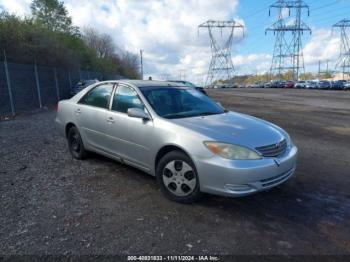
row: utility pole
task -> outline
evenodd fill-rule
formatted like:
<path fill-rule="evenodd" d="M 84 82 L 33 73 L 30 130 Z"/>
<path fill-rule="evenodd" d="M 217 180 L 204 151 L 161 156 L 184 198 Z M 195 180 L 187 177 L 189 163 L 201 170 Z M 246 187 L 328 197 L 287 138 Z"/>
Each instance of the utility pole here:
<path fill-rule="evenodd" d="M 140 49 L 140 62 L 141 76 L 142 81 L 144 77 L 143 72 L 143 51 L 144 50 Z"/>
<path fill-rule="evenodd" d="M 179 72 L 179 80 L 185 80 L 186 82 L 186 70 L 184 69 L 180 69 Z"/>
<path fill-rule="evenodd" d="M 348 30 L 347 30 L 350 26 L 350 20 L 346 19 L 343 19 L 337 23 L 332 26 L 332 30 L 336 29 L 334 28 L 339 28 L 340 30 L 341 42 L 339 56 L 335 66 L 335 70 L 337 71 L 341 70 L 343 74 L 343 78 L 344 80 L 345 76 L 346 73 L 349 77 L 350 71 L 350 43 L 349 39 Z"/>
<path fill-rule="evenodd" d="M 319 60 L 318 65 L 318 79 L 320 79 L 321 69 L 321 60 Z"/>
<path fill-rule="evenodd" d="M 301 38 L 304 31 L 309 31 L 311 35 L 311 29 L 302 21 L 301 17 L 303 9 L 307 9 L 309 15 L 309 6 L 305 4 L 303 0 L 278 0 L 269 7 L 269 16 L 271 13 L 271 9 L 277 9 L 278 16 L 278 20 L 268 28 L 266 29 L 265 33 L 272 31 L 276 37 L 273 54 L 272 63 L 270 69 L 271 80 L 274 75 L 281 79 L 284 73 L 291 72 L 293 80 L 298 81 L 300 73 L 305 73 L 304 62 L 302 51 L 302 40 Z M 287 9 L 289 16 L 293 17 L 292 23 L 285 21 L 284 13 Z"/>
<path fill-rule="evenodd" d="M 213 85 L 216 81 L 221 80 L 228 80 L 233 78 L 234 72 L 234 68 L 231 55 L 232 51 L 232 46 L 234 33 L 235 29 L 241 29 L 244 36 L 244 27 L 239 23 L 233 20 L 227 21 L 220 21 L 208 20 L 198 26 L 198 33 L 199 29 L 203 28 L 207 29 L 209 34 L 212 54 L 211 60 L 205 85 Z M 217 33 L 221 33 L 221 37 L 217 37 Z M 223 35 L 223 30 L 225 34 L 225 38 Z"/>

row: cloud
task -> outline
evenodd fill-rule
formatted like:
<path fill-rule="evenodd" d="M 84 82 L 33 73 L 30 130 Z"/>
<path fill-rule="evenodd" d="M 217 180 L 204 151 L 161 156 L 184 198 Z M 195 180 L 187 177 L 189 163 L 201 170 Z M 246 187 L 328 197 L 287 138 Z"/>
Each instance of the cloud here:
<path fill-rule="evenodd" d="M 319 61 L 324 62 L 328 60 L 333 63 L 337 60 L 339 54 L 340 38 L 336 34 L 332 34 L 331 30 L 325 29 L 314 29 L 310 41 L 306 43 L 303 49 L 304 58 L 305 66 L 313 66 L 317 65 Z"/>
<path fill-rule="evenodd" d="M 102 32 L 110 34 L 118 47 L 138 54 L 140 49 L 144 50 L 145 77 L 150 75 L 156 78 L 163 78 L 168 77 L 177 78 L 185 72 L 188 80 L 204 79 L 208 69 L 211 57 L 210 43 L 207 30 L 200 30 L 198 35 L 198 25 L 210 19 L 225 20 L 234 18 L 244 26 L 245 22 L 236 15 L 236 10 L 239 0 L 228 1 L 224 0 L 152 0 L 147 1 L 131 0 L 63 0 L 73 20 L 74 24 L 82 28 L 86 26 L 93 27 Z M 303 51 L 306 71 L 317 70 L 318 61 L 330 60 L 332 66 L 338 57 L 340 41 L 339 37 L 327 29 L 314 28 L 312 35 L 304 45 Z M 265 73 L 269 68 L 271 63 L 272 49 L 271 54 L 261 53 L 257 50 L 251 54 L 245 55 L 236 55 L 232 57 L 237 74 L 250 73 Z M 30 14 L 30 0 L 0 0 L 0 9 L 23 16 Z M 241 33 L 236 31 L 234 45 L 245 44 L 241 40 Z M 287 10 L 283 10 L 283 18 L 288 16 Z M 225 37 L 225 31 L 222 39 L 219 35 L 215 35 L 222 41 Z"/>
<path fill-rule="evenodd" d="M 144 49 L 145 66 L 146 64 L 145 72 L 158 79 L 160 75 L 166 74 L 176 78 L 185 69 L 187 78 L 191 78 L 195 74 L 202 74 L 206 72 L 210 59 L 210 49 L 208 33 L 203 31 L 198 36 L 197 27 L 198 25 L 209 19 L 216 19 L 223 20 L 230 19 L 237 5 L 237 1 L 212 1 L 208 0 L 174 1 L 167 0 L 163 1 L 141 1 L 125 1 L 117 2 L 114 8 L 117 13 L 114 17 L 118 17 L 116 28 L 121 40 L 117 43 L 131 51 L 136 52 L 140 49 Z"/>
<path fill-rule="evenodd" d="M 0 8 L 3 12 L 3 10 L 7 11 L 11 13 L 15 13 L 20 16 L 24 16 L 30 13 L 30 6 L 31 0 L 1 0 L 0 3 Z"/>
<path fill-rule="evenodd" d="M 233 63 L 235 66 L 237 74 L 249 74 L 256 73 L 261 74 L 265 73 L 269 70 L 271 63 L 272 56 L 270 54 L 260 53 L 256 53 L 258 54 L 241 55 L 237 55 L 232 58 Z"/>
<path fill-rule="evenodd" d="M 325 69 L 327 60 L 329 63 L 329 69 L 333 68 L 339 55 L 340 41 L 339 35 L 328 29 L 318 28 L 313 28 L 312 35 L 307 41 L 303 42 L 303 48 L 302 50 L 304 59 L 305 71 L 308 72 L 317 72 L 319 61 L 321 61 L 321 70 Z M 272 49 L 270 54 L 260 53 L 245 55 L 237 55 L 233 57 L 233 61 L 236 66 L 236 70 L 239 74 L 248 73 L 264 73 L 268 71 L 271 65 L 272 55 Z M 291 41 L 290 33 L 287 42 Z"/>
<path fill-rule="evenodd" d="M 202 31 L 198 36 L 197 31 L 198 25 L 210 19 L 223 20 L 233 19 L 239 0 L 228 1 L 224 0 L 158 0 L 150 1 L 128 0 L 91 0 L 87 1 L 81 0 L 65 0 L 64 2 L 75 25 L 82 27 L 86 26 L 93 27 L 102 32 L 110 34 L 119 47 L 139 54 L 140 49 L 144 50 L 145 74 L 149 75 L 166 74 L 172 75 L 175 77 L 179 74 L 179 70 L 186 70 L 188 78 L 206 73 L 211 58 L 208 32 Z M 30 0 L 0 0 L 4 9 L 19 14 L 29 14 Z M 240 23 L 244 24 L 243 20 L 238 18 Z"/>

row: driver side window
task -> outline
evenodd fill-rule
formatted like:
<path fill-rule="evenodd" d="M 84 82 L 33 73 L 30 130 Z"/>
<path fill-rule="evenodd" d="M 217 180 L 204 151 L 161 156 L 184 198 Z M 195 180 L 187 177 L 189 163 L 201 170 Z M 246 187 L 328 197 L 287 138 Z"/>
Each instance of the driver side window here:
<path fill-rule="evenodd" d="M 127 113 L 128 108 L 139 108 L 143 110 L 144 110 L 144 106 L 142 102 L 135 91 L 130 88 L 129 87 L 120 85 L 117 88 L 114 95 L 112 105 L 112 110 L 115 111 L 123 113 Z"/>

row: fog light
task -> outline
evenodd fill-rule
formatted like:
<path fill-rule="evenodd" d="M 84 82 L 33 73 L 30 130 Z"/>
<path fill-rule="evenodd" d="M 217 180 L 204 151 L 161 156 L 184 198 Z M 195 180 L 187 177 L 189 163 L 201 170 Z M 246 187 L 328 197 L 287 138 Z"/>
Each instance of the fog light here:
<path fill-rule="evenodd" d="M 234 192 L 243 193 L 248 193 L 256 191 L 254 188 L 248 185 L 240 184 L 242 185 L 238 184 L 226 184 L 224 187 L 229 190 Z"/>

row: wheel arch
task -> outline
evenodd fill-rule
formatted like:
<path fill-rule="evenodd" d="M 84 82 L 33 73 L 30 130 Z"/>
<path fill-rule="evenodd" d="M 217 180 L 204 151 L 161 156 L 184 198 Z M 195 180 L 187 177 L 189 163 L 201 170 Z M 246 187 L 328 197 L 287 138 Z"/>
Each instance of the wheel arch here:
<path fill-rule="evenodd" d="M 69 128 L 76 127 L 76 126 L 74 123 L 70 122 L 66 124 L 65 129 L 65 136 L 68 137 L 68 131 L 71 129 Z"/>
<path fill-rule="evenodd" d="M 198 170 L 195 162 L 189 153 L 183 148 L 177 145 L 171 144 L 167 144 L 160 148 L 157 153 L 154 162 L 154 169 L 156 174 L 157 166 L 161 158 L 168 153 L 174 151 L 179 151 L 187 155 L 192 161 L 195 166 L 196 170 Z"/>

